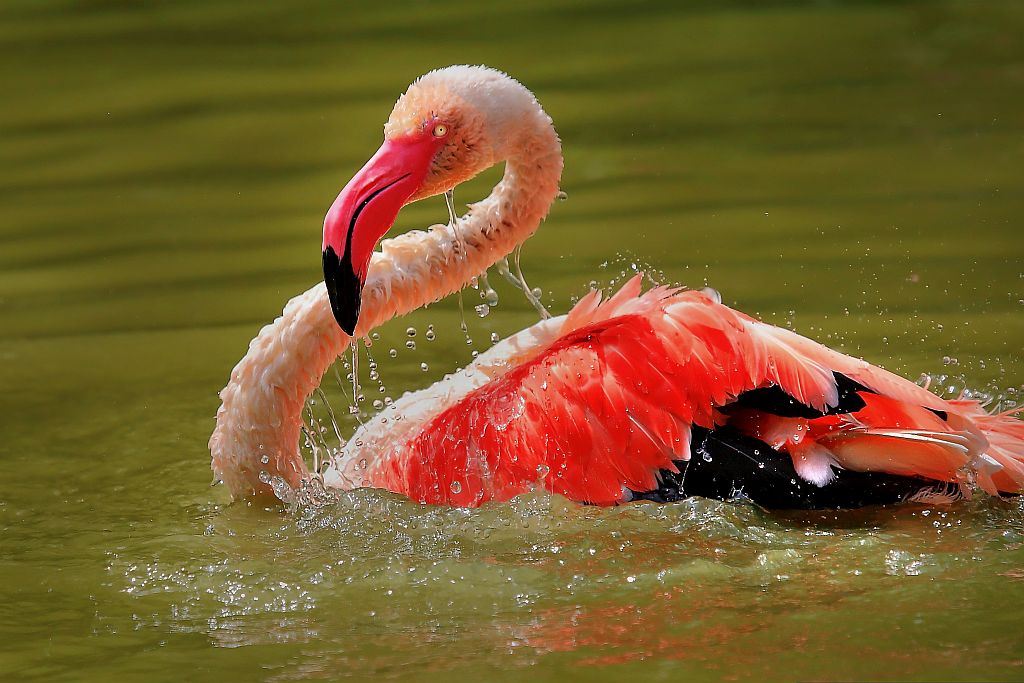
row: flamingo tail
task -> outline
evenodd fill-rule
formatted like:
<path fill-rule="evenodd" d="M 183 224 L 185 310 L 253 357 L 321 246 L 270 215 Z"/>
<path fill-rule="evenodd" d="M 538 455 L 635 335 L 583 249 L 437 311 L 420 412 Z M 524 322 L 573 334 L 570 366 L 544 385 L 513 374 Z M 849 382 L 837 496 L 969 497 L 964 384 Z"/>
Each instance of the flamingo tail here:
<path fill-rule="evenodd" d="M 1024 423 L 1015 416 L 1020 409 L 989 415 L 978 402 L 967 400 L 948 401 L 946 411 L 938 411 L 873 393 L 858 392 L 865 405 L 861 410 L 842 416 L 828 416 L 808 422 L 805 428 L 809 438 L 785 445 L 802 477 L 820 485 L 828 481 L 834 467 L 863 472 L 872 471 L 916 477 L 959 485 L 965 496 L 970 494 L 969 484 L 975 484 L 991 495 L 1016 494 L 1024 491 Z"/>
<path fill-rule="evenodd" d="M 1006 411 L 991 413 L 986 412 L 981 404 L 972 400 L 950 400 L 951 418 L 972 423 L 985 439 L 988 446 L 979 457 L 975 468 L 978 485 L 988 492 L 1015 493 L 1024 493 L 1024 422 L 1018 416 L 1024 413 L 1024 405 Z"/>

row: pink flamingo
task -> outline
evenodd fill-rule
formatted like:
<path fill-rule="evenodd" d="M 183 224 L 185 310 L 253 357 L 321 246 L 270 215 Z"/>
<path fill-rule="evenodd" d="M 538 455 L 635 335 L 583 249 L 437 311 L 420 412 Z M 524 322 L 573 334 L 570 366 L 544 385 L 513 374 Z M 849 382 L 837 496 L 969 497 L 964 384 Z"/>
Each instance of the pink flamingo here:
<path fill-rule="evenodd" d="M 894 374 L 728 308 L 707 293 L 660 286 L 643 293 L 636 277 L 608 300 L 593 291 L 564 316 L 546 319 L 494 346 L 466 368 L 424 390 L 402 397 L 359 430 L 321 476 L 329 487 L 383 487 L 426 503 L 470 506 L 510 498 L 535 487 L 593 504 L 614 504 L 636 499 L 672 501 L 692 494 L 720 498 L 747 497 L 766 507 L 845 507 L 910 500 L 939 502 L 969 495 L 975 485 L 994 496 L 1024 489 L 1024 424 L 1007 413 L 987 414 L 975 401 L 943 399 Z M 311 475 L 298 452 L 302 407 L 326 371 L 350 343 L 390 319 L 456 292 L 534 233 L 558 193 L 563 156 L 551 120 L 524 85 L 486 67 L 455 66 L 427 73 L 400 97 L 386 125 L 384 144 L 338 195 L 324 222 L 323 259 L 325 282 L 289 301 L 282 316 L 261 331 L 231 374 L 210 442 L 213 470 L 235 497 L 272 493 L 274 483 L 296 487 Z M 450 225 L 406 233 L 376 245 L 405 203 L 440 194 L 500 161 L 505 163 L 504 175 L 491 194 Z"/>

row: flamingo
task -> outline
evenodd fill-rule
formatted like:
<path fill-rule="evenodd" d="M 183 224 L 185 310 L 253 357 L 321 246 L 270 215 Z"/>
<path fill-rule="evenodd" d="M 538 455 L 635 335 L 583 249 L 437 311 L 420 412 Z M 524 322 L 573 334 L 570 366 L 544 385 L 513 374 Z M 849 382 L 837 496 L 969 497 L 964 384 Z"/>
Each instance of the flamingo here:
<path fill-rule="evenodd" d="M 328 368 L 352 343 L 385 322 L 454 293 L 501 260 L 535 232 L 557 196 L 563 164 L 560 142 L 551 120 L 528 89 L 502 72 L 480 66 L 451 66 L 424 74 L 399 98 L 385 126 L 383 145 L 341 191 L 325 217 L 322 243 L 324 281 L 288 302 L 281 316 L 261 331 L 230 375 L 209 443 L 214 473 L 235 499 L 299 487 L 312 477 L 330 488 L 381 487 L 424 503 L 475 507 L 539 488 L 586 504 L 611 505 L 637 500 L 668 502 L 695 495 L 723 499 L 744 498 L 768 508 L 839 508 L 906 501 L 947 502 L 967 496 L 977 487 L 991 495 L 1017 494 L 1024 488 L 1024 423 L 1008 412 L 990 414 L 972 400 L 944 400 L 916 383 L 724 306 L 713 293 L 658 285 L 644 292 L 637 276 L 610 297 L 593 290 L 564 315 L 546 318 L 488 349 L 465 368 L 420 391 L 405 394 L 360 428 L 323 472 L 310 472 L 300 454 L 301 410 Z M 485 169 L 504 161 L 504 174 L 489 196 L 449 223 L 388 238 L 373 250 L 405 204 L 446 192 Z"/>

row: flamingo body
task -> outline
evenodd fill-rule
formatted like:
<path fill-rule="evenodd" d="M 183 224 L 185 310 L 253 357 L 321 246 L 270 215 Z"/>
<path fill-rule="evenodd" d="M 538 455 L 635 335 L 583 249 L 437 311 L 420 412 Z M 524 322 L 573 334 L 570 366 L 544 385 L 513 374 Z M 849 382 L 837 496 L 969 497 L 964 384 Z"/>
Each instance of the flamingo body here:
<path fill-rule="evenodd" d="M 473 506 L 492 500 L 505 500 L 537 486 L 580 502 L 611 505 L 639 498 L 666 499 L 665 482 L 687 474 L 694 480 L 674 491 L 674 498 L 720 492 L 713 497 L 748 497 L 772 507 L 850 507 L 858 501 L 891 502 L 929 495 L 960 495 L 971 468 L 983 462 L 978 483 L 990 492 L 1019 490 L 1024 477 L 1021 459 L 991 446 L 970 415 L 979 413 L 976 403 L 947 403 L 917 385 L 860 360 L 840 354 L 789 331 L 767 325 L 720 304 L 705 293 L 659 287 L 640 295 L 637 277 L 604 304 L 596 291 L 583 299 L 568 316 L 555 340 L 420 424 L 412 433 L 377 456 L 367 481 L 425 503 Z M 770 492 L 754 494 L 757 479 L 778 478 L 780 456 L 786 477 Z M 881 473 L 891 476 L 839 481 L 842 472 Z M 1007 416 L 1002 423 L 1018 438 L 1024 436 L 1024 424 Z M 885 489 L 885 496 L 872 496 L 857 488 Z M 703 475 L 689 473 L 691 466 L 702 468 Z"/>

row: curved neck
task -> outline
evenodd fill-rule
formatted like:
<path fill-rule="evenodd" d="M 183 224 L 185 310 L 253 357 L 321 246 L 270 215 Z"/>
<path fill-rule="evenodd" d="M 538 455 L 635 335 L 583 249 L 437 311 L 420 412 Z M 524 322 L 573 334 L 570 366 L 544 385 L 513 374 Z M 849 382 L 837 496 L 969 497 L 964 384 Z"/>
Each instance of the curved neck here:
<path fill-rule="evenodd" d="M 457 292 L 531 236 L 547 213 L 557 194 L 562 165 L 560 144 L 548 119 L 546 127 L 540 129 L 521 147 L 530 153 L 507 157 L 504 176 L 487 198 L 471 206 L 469 212 L 458 220 L 455 226 L 436 225 L 425 231 L 413 231 L 382 242 L 381 251 L 372 258 L 363 292 L 362 312 L 365 317 L 356 327 L 356 337 L 362 337 L 391 318 L 405 314 Z"/>
<path fill-rule="evenodd" d="M 506 155 L 505 175 L 487 198 L 479 202 L 453 226 L 436 225 L 425 231 L 413 231 L 382 242 L 380 252 L 373 255 L 362 295 L 362 314 L 354 336 L 362 337 L 389 320 L 459 291 L 472 279 L 504 257 L 534 233 L 556 197 L 562 166 L 560 143 L 549 118 L 539 108 L 535 116 L 525 118 L 522 129 L 507 137 L 515 142 L 515 151 Z M 303 406 L 333 362 L 347 349 L 352 339 L 337 328 L 323 282 L 289 301 L 280 317 L 264 328 L 250 344 L 247 354 L 233 369 L 229 383 L 222 391 L 216 427 L 209 441 L 213 470 L 234 497 L 272 493 L 271 483 L 279 476 L 294 489 L 308 473 L 299 451 Z"/>

